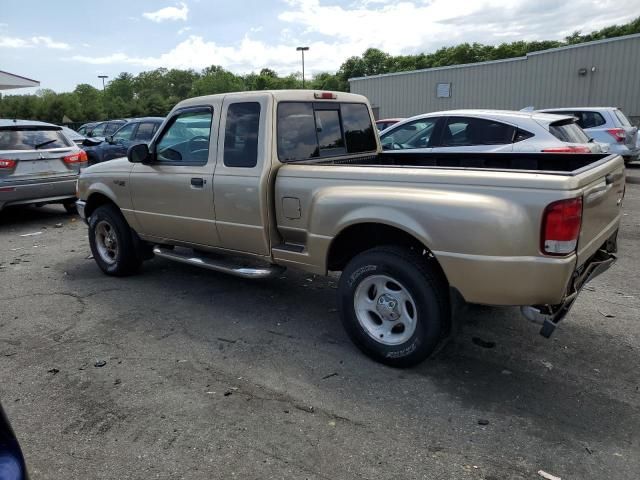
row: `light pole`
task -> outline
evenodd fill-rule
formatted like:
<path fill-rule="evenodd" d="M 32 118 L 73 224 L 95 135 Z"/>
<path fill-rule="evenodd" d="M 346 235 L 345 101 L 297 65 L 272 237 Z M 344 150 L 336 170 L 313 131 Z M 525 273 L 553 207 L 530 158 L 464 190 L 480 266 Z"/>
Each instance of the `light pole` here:
<path fill-rule="evenodd" d="M 305 77 L 304 58 L 304 52 L 309 50 L 309 49 L 308 45 L 304 47 L 297 47 L 296 50 L 301 52 L 302 56 L 302 84 L 303 90 L 305 87 Z"/>
<path fill-rule="evenodd" d="M 103 91 L 105 90 L 105 79 L 109 78 L 108 77 L 107 75 L 98 75 L 98 78 L 102 79 Z"/>

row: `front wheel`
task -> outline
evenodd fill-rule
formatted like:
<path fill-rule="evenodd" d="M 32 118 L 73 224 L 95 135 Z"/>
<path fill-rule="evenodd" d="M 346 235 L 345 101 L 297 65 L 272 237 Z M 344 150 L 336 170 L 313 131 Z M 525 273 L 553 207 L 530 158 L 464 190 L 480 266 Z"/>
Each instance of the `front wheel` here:
<path fill-rule="evenodd" d="M 394 367 L 408 367 L 419 363 L 428 357 L 437 347 L 443 330 L 449 320 L 450 312 L 448 289 L 446 283 L 423 256 L 408 249 L 390 246 L 374 248 L 359 254 L 347 265 L 340 278 L 338 293 L 341 318 L 345 329 L 353 342 L 366 354 L 376 360 Z"/>
<path fill-rule="evenodd" d="M 94 259 L 102 271 L 106 274 L 114 276 L 123 276 L 130 275 L 138 271 L 142 262 L 142 258 L 138 253 L 131 230 L 119 210 L 112 205 L 104 205 L 97 208 L 89 219 L 89 242 Z"/>

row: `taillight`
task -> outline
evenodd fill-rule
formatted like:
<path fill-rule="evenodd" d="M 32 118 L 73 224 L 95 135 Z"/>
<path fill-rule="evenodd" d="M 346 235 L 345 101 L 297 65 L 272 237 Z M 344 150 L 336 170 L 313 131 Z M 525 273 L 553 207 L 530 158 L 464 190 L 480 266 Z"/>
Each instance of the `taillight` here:
<path fill-rule="evenodd" d="M 550 255 L 568 255 L 576 250 L 579 235 L 581 227 L 582 215 L 582 197 L 558 201 L 548 205 L 545 210 L 543 215 L 542 226 L 541 248 L 544 253 Z"/>
<path fill-rule="evenodd" d="M 0 169 L 10 169 L 14 168 L 17 162 L 18 161 L 6 159 L 0 159 Z"/>
<path fill-rule="evenodd" d="M 614 128 L 610 129 L 606 129 L 607 133 L 614 137 L 615 141 L 619 143 L 623 143 L 625 141 L 626 137 L 626 133 L 624 129 L 622 128 Z"/>
<path fill-rule="evenodd" d="M 63 159 L 64 163 L 69 165 L 70 164 L 87 163 L 88 159 L 86 152 L 83 150 L 79 151 L 81 152 L 76 153 L 63 157 Z"/>
<path fill-rule="evenodd" d="M 314 98 L 319 99 L 337 99 L 337 94 L 330 92 L 315 92 L 314 94 Z"/>
<path fill-rule="evenodd" d="M 588 146 L 564 146 L 562 147 L 554 147 L 541 150 L 547 153 L 592 153 Z"/>

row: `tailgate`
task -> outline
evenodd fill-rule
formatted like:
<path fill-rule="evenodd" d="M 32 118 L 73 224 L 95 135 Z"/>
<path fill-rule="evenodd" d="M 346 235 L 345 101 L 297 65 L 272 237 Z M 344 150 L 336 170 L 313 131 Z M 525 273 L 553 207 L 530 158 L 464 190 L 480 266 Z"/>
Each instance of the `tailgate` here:
<path fill-rule="evenodd" d="M 583 189 L 583 208 L 582 227 L 578 243 L 578 267 L 592 256 L 618 228 L 621 216 L 622 202 L 625 187 L 624 164 L 621 157 L 615 156 L 608 162 L 598 167 L 597 173 Z M 590 177 L 594 176 L 592 171 Z"/>
<path fill-rule="evenodd" d="M 5 180 L 12 181 L 26 181 L 38 178 L 48 178 L 64 177 L 78 173 L 78 168 L 77 164 L 68 165 L 64 162 L 63 157 L 76 153 L 75 149 L 67 148 L 59 149 L 18 151 L 12 152 L 8 152 L 4 155 L 16 161 L 15 167 L 13 171 Z"/>

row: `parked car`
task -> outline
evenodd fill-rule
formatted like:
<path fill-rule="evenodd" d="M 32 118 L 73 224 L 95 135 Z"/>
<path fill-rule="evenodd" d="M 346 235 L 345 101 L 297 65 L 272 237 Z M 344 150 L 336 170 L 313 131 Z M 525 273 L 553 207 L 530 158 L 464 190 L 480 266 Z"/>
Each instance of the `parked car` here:
<path fill-rule="evenodd" d="M 68 127 L 64 126 L 61 127 L 61 128 L 64 135 L 79 146 L 82 146 L 86 139 L 87 138 L 76 131 Z"/>
<path fill-rule="evenodd" d="M 626 163 L 637 160 L 640 156 L 640 148 L 637 143 L 639 138 L 638 128 L 632 125 L 622 110 L 614 107 L 590 107 L 588 108 L 558 108 L 538 110 L 542 112 L 574 116 L 577 120 L 577 124 L 584 130 L 586 134 L 596 141 L 608 144 L 610 152 L 622 155 Z"/>
<path fill-rule="evenodd" d="M 452 298 L 483 304 L 533 306 L 523 312 L 544 324 L 541 333 L 547 337 L 570 308 L 583 285 L 613 263 L 624 188 L 624 168 L 621 156 L 541 153 L 381 153 L 371 108 L 364 96 L 346 93 L 281 90 L 211 95 L 182 101 L 175 107 L 151 143 L 130 146 L 127 157 L 89 167 L 80 175 L 78 211 L 88 223 L 89 244 L 98 267 L 107 275 L 121 276 L 136 273 L 144 260 L 155 256 L 246 278 L 279 277 L 286 265 L 316 274 L 342 270 L 337 291 L 340 316 L 348 334 L 364 352 L 383 363 L 404 367 L 424 360 L 451 331 Z M 554 124 L 573 126 L 574 119 L 537 114 Z M 498 128 L 519 132 L 516 126 L 498 124 Z"/>
<path fill-rule="evenodd" d="M 64 135 L 60 126 L 47 123 L 27 120 L 0 120 L 0 210 L 8 205 L 62 203 L 69 212 L 75 211 L 75 188 L 80 168 L 87 165 L 87 154 Z"/>
<path fill-rule="evenodd" d="M 164 120 L 162 117 L 143 117 L 145 118 L 132 119 L 122 126 L 112 135 L 107 136 L 104 141 L 93 146 L 85 144 L 83 148 L 87 151 L 89 165 L 106 161 L 116 158 L 126 156 L 128 148 L 131 145 L 150 141 L 157 130 Z"/>
<path fill-rule="evenodd" d="M 403 118 L 390 118 L 388 119 L 381 119 L 376 121 L 376 126 L 378 130 L 378 131 L 382 131 L 391 126 L 405 119 Z"/>
<path fill-rule="evenodd" d="M 28 480 L 28 475 L 23 455 L 18 440 L 0 403 L 0 479 L 5 480 Z"/>
<path fill-rule="evenodd" d="M 79 134 L 84 136 L 87 137 L 89 133 L 96 124 L 97 126 L 97 122 L 90 122 L 82 125 L 76 130 Z"/>
<path fill-rule="evenodd" d="M 102 122 L 97 123 L 90 128 L 86 130 L 85 136 L 92 138 L 96 137 L 101 138 L 111 135 L 117 131 L 120 127 L 127 123 L 127 120 L 123 120 L 110 120 Z"/>
<path fill-rule="evenodd" d="M 590 141 L 588 137 L 577 124 L 574 117 L 540 113 L 490 110 L 453 110 L 417 115 L 392 126 L 380 133 L 383 149 L 396 151 L 447 152 L 538 152 L 561 153 L 602 153 L 599 144 Z"/>

